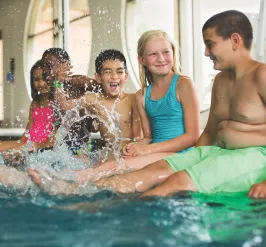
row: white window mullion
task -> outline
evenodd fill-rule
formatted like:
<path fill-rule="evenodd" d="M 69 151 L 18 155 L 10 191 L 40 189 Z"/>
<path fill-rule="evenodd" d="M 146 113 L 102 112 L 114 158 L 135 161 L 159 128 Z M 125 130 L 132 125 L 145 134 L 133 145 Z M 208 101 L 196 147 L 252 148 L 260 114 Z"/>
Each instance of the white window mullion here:
<path fill-rule="evenodd" d="M 260 9 L 258 21 L 257 36 L 257 42 L 255 54 L 256 54 L 256 59 L 258 59 L 260 61 L 265 61 L 265 38 L 266 18 L 266 5 L 265 0 L 261 0 L 260 5 Z"/>
<path fill-rule="evenodd" d="M 63 48 L 62 27 L 61 29 L 63 23 L 62 20 L 62 1 L 56 0 L 54 0 L 53 3 L 53 26 L 54 32 L 53 30 L 54 43 L 54 47 L 58 47 Z"/>
<path fill-rule="evenodd" d="M 62 21 L 63 25 L 62 26 L 62 33 L 63 49 L 69 52 L 69 19 L 69 0 L 62 0 Z"/>

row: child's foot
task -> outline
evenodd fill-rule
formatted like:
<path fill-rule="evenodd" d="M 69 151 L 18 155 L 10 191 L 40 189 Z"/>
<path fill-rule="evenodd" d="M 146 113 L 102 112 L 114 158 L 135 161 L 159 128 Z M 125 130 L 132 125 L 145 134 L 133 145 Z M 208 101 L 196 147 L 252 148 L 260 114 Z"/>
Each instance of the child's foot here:
<path fill-rule="evenodd" d="M 30 177 L 35 184 L 39 187 L 43 186 L 42 185 L 42 178 L 41 174 L 37 171 L 33 169 L 29 168 L 27 170 Z"/>
<path fill-rule="evenodd" d="M 57 194 L 64 195 L 84 194 L 84 190 L 83 192 L 79 187 L 79 184 L 75 183 L 68 183 L 67 181 L 54 178 L 51 177 L 46 174 L 45 176 L 42 176 L 40 172 L 32 169 L 28 168 L 28 173 L 34 183 L 42 190 L 50 194 L 55 195 L 59 195 Z"/>
<path fill-rule="evenodd" d="M 32 187 L 33 187 L 33 184 L 31 180 L 25 172 L 18 171 L 18 170 L 12 167 L 8 167 L 6 166 L 0 165 L 0 183 L 6 187 L 7 187 L 18 190 L 24 190 L 26 191 Z"/>

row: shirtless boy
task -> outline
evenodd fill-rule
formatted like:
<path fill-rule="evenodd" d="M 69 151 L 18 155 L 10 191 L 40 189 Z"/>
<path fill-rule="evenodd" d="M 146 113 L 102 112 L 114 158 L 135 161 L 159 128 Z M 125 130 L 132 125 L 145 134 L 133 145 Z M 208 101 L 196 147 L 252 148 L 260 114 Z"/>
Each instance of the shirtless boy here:
<path fill-rule="evenodd" d="M 253 36 L 251 23 L 245 15 L 238 11 L 230 10 L 215 15 L 205 22 L 202 30 L 205 47 L 205 55 L 213 61 L 214 69 L 222 71 L 215 78 L 212 93 L 211 107 L 208 122 L 194 149 L 183 154 L 176 154 L 154 163 L 140 170 L 99 180 L 97 186 L 111 188 L 119 192 L 145 192 L 142 196 L 166 196 L 181 190 L 199 191 L 204 193 L 249 191 L 249 197 L 266 197 L 266 184 L 265 180 L 266 172 L 266 65 L 253 59 L 251 55 L 251 47 Z"/>
<path fill-rule="evenodd" d="M 80 107 L 85 109 L 87 113 L 92 114 L 102 121 L 99 121 L 99 129 L 101 136 L 106 142 L 111 143 L 114 141 L 115 137 L 107 128 L 104 122 L 108 123 L 108 119 L 107 115 L 109 115 L 119 114 L 119 123 L 121 131 L 121 137 L 126 140 L 125 142 L 141 137 L 141 125 L 135 102 L 135 94 L 130 94 L 123 92 L 123 88 L 126 82 L 128 77 L 126 61 L 124 55 L 118 50 L 109 49 L 101 52 L 95 60 L 95 67 L 96 71 L 95 75 L 96 81 L 102 86 L 102 91 L 97 93 L 88 93 L 84 96 L 76 100 L 74 99 L 67 99 L 63 91 L 59 89 L 57 93 L 58 102 L 59 102 L 60 109 L 69 110 L 74 108 L 80 101 Z M 124 141 L 120 143 L 123 145 Z"/>

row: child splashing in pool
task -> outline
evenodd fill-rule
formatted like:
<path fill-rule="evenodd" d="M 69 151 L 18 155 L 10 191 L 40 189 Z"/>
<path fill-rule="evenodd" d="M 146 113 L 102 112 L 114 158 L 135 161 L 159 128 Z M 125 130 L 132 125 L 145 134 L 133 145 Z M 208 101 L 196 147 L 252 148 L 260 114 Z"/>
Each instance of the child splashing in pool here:
<path fill-rule="evenodd" d="M 54 98 L 54 90 L 53 85 L 49 85 L 43 78 L 42 62 L 39 61 L 35 63 L 30 72 L 30 79 L 32 102 L 30 106 L 29 117 L 28 123 L 25 132 L 19 141 L 13 141 L 1 142 L 0 146 L 0 150 L 3 151 L 10 149 L 18 150 L 25 146 L 29 141 L 31 145 L 27 148 L 31 151 L 36 149 L 45 148 L 52 148 L 55 140 L 55 119 L 53 106 Z M 4 157 L 7 165 L 22 163 L 24 163 L 18 159 L 22 158 L 18 152 L 11 151 L 9 152 L 5 152 Z"/>
<path fill-rule="evenodd" d="M 142 126 L 144 133 L 144 138 L 134 143 L 130 143 L 124 146 L 123 151 L 125 158 L 126 168 L 139 169 L 155 161 L 174 153 L 184 152 L 195 144 L 199 136 L 199 107 L 192 81 L 187 77 L 181 75 L 176 67 L 176 48 L 170 38 L 165 32 L 158 30 L 153 30 L 145 33 L 140 37 L 138 44 L 138 55 L 140 70 L 140 77 L 142 84 L 142 89 L 138 91 L 136 95 L 137 101 L 137 106 L 140 114 Z M 81 183 L 95 179 L 99 179 L 99 174 L 101 171 L 105 177 L 106 172 L 112 171 L 116 172 L 122 168 L 118 166 L 116 161 L 105 163 L 95 168 L 85 170 L 77 171 L 75 181 Z M 41 185 L 40 174 L 32 170 L 28 171 L 37 184 Z M 75 189 L 79 184 L 71 184 L 68 190 L 61 190 L 57 193 L 75 193 Z"/>
<path fill-rule="evenodd" d="M 141 126 L 138 113 L 135 102 L 135 94 L 129 94 L 124 92 L 123 89 L 128 77 L 126 61 L 124 55 L 118 50 L 109 49 L 101 52 L 96 59 L 95 64 L 96 71 L 95 76 L 96 80 L 103 90 L 97 93 L 89 93 L 77 100 L 73 99 L 67 99 L 62 89 L 57 89 L 57 97 L 61 109 L 69 110 L 74 109 L 78 104 L 80 108 L 84 108 L 88 114 L 92 114 L 105 121 L 108 121 L 107 113 L 115 114 L 119 113 L 119 119 L 118 119 L 121 131 L 122 139 L 121 146 L 124 142 L 126 143 L 130 140 L 138 139 L 142 136 Z M 110 133 L 104 122 L 99 121 L 99 131 L 101 136 L 107 144 L 111 147 L 115 139 L 114 133 Z"/>
<path fill-rule="evenodd" d="M 50 137 L 45 141 L 44 136 L 52 129 L 50 124 L 45 128 L 43 129 L 43 133 L 37 132 L 41 129 L 38 127 L 31 130 L 31 125 L 33 124 L 32 117 L 38 118 L 44 114 L 39 115 L 39 110 L 42 109 L 47 113 L 43 115 L 46 116 L 50 123 L 53 122 L 55 131 L 58 127 L 60 116 L 58 109 L 58 102 L 55 97 L 57 97 L 55 88 L 59 86 L 62 81 L 67 81 L 66 86 L 66 91 L 69 93 L 70 97 L 79 97 L 85 92 L 85 88 L 89 90 L 97 89 L 97 85 L 94 80 L 86 76 L 76 75 L 71 76 L 70 68 L 71 70 L 70 58 L 66 51 L 60 48 L 50 48 L 43 53 L 42 60 L 37 62 L 31 70 L 31 86 L 33 102 L 32 102 L 30 114 L 30 118 L 26 133 L 21 138 L 19 142 L 15 141 L 4 142 L 0 144 L 0 150 L 3 151 L 9 149 L 19 149 L 24 146 L 27 139 L 30 135 L 30 142 L 35 144 L 31 146 L 38 150 L 45 148 L 45 149 L 53 147 L 55 140 L 55 134 L 52 130 Z M 4 166 L 0 166 L 1 174 L 0 180 L 4 185 L 19 189 L 27 189 L 32 183 L 26 173 L 18 171 L 15 169 Z M 12 164 L 18 168 L 24 168 L 24 162 L 21 158 L 21 154 L 18 152 L 11 151 L 4 155 L 6 165 Z M 34 79 L 39 84 L 45 84 L 50 91 L 49 96 L 46 93 L 44 99 L 42 96 L 42 90 L 44 90 L 44 86 L 38 85 L 38 89 L 34 87 Z M 49 97 L 54 102 L 49 106 L 55 105 L 53 109 L 56 114 L 49 115 L 50 112 L 49 107 L 43 107 L 49 104 L 46 101 Z M 42 139 L 42 143 L 36 143 L 37 139 Z M 35 108 L 36 104 L 41 108 Z M 35 68 L 39 70 L 35 72 Z M 90 123 L 86 124 L 87 127 Z"/>
<path fill-rule="evenodd" d="M 97 83 L 97 81 L 87 76 L 81 75 L 72 75 L 71 68 L 72 68 L 69 55 L 66 51 L 60 48 L 49 48 L 43 53 L 42 57 L 44 73 L 44 77 L 52 84 L 56 87 L 55 94 L 55 102 L 59 110 L 60 115 L 63 116 L 65 112 L 64 104 L 61 104 L 60 100 L 58 96 L 58 90 L 62 91 L 71 99 L 76 99 L 84 95 L 88 91 L 98 91 L 101 89 L 101 85 Z M 88 143 L 89 136 L 88 134 L 93 130 L 91 117 L 84 117 L 84 111 L 80 110 L 79 114 L 83 119 L 74 123 L 71 127 L 67 136 L 64 141 L 68 145 L 69 149 L 76 152 L 83 145 Z M 57 126 L 58 126 L 60 122 L 60 117 L 56 122 Z"/>
<path fill-rule="evenodd" d="M 23 148 L 27 145 L 29 145 L 24 151 L 30 151 L 44 149 L 49 149 L 53 147 L 55 140 L 55 134 L 56 130 L 55 125 L 54 98 L 54 87 L 48 83 L 43 77 L 42 61 L 38 60 L 32 67 L 30 73 L 30 80 L 32 101 L 30 107 L 28 123 L 25 132 L 19 141 L 7 142 L 1 142 L 1 151 L 11 150 L 3 153 L 3 157 L 6 165 L 15 167 L 16 169 L 0 165 L 1 176 L 0 180 L 3 184 L 8 186 L 9 184 L 21 186 L 26 189 L 31 184 L 26 173 L 17 171 L 17 169 L 23 170 L 24 166 L 23 155 L 19 150 Z"/>
<path fill-rule="evenodd" d="M 92 106 L 95 107 L 91 110 L 95 113 L 95 108 L 100 103 L 101 107 L 105 107 L 106 110 L 115 114 L 115 112 L 121 115 L 119 119 L 122 137 L 122 142 L 130 140 L 138 139 L 142 136 L 141 125 L 137 109 L 135 103 L 135 94 L 130 94 L 123 92 L 123 88 L 128 76 L 127 71 L 126 61 L 122 53 L 116 50 L 105 50 L 99 54 L 95 62 L 96 68 L 96 72 L 95 76 L 102 88 L 102 92 L 96 93 L 91 93 L 87 94 L 79 100 L 71 99 L 66 99 L 65 95 L 61 88 L 57 89 L 56 98 L 60 105 L 61 109 L 71 109 L 76 106 L 77 102 L 83 102 L 83 107 L 87 109 L 89 113 Z M 100 124 L 100 133 L 104 139 L 111 143 L 114 137 L 106 128 L 104 124 Z M 107 119 L 104 111 L 99 112 L 96 109 L 99 119 Z M 9 185 L 16 188 L 16 183 L 12 185 L 13 180 L 10 182 L 6 181 L 2 178 L 7 186 Z M 21 174 L 11 175 L 14 177 L 18 175 L 19 176 L 25 177 L 25 174 Z"/>

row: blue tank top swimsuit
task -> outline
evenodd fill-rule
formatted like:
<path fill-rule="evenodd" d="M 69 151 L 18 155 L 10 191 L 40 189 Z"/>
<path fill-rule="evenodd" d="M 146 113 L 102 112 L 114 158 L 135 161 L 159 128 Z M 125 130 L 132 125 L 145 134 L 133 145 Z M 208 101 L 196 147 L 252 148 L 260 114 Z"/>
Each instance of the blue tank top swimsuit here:
<path fill-rule="evenodd" d="M 172 79 L 171 83 L 168 90 L 165 95 L 161 99 L 157 100 L 152 100 L 151 97 L 152 82 L 148 87 L 146 91 L 145 100 L 145 106 L 147 114 L 150 120 L 152 131 L 152 143 L 163 142 L 172 139 L 185 133 L 184 118 L 183 108 L 181 103 L 177 100 L 176 95 L 176 88 L 178 81 L 179 75 L 175 74 Z M 177 153 L 180 153 L 188 150 L 183 150 Z"/>

